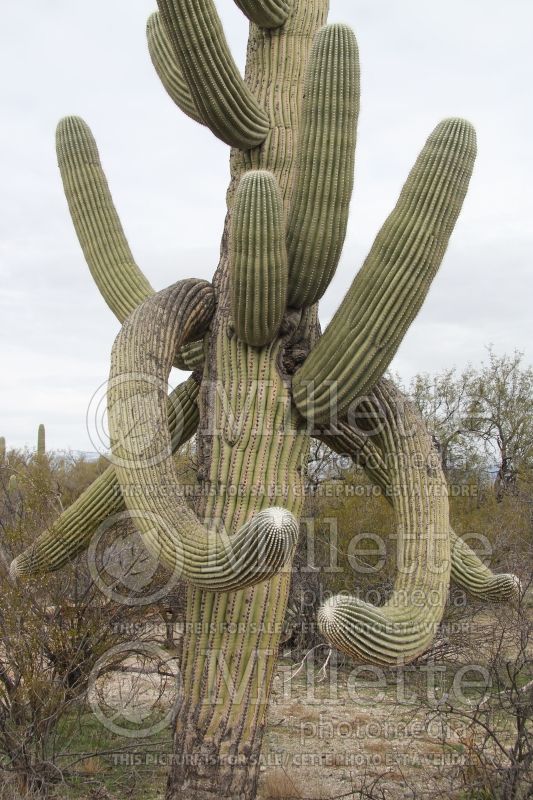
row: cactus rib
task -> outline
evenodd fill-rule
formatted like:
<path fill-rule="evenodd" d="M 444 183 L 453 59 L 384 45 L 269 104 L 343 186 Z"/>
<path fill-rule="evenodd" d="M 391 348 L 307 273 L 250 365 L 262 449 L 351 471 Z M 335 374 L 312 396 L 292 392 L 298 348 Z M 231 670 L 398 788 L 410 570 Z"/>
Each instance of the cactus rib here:
<path fill-rule="evenodd" d="M 476 154 L 475 131 L 467 121 L 451 118 L 439 124 L 428 140 L 403 189 L 396 207 L 381 230 L 364 265 L 315 349 L 294 379 L 293 396 L 296 404 L 303 416 L 325 424 L 331 417 L 331 387 L 336 391 L 336 414 L 341 417 L 354 399 L 368 391 L 386 371 L 404 335 L 420 308 L 444 255 L 467 190 Z"/>
<path fill-rule="evenodd" d="M 114 466 L 124 499 L 148 550 L 170 568 L 177 571 L 190 583 L 210 590 L 227 592 L 256 584 L 279 572 L 293 552 L 299 531 L 298 520 L 288 511 L 281 508 L 268 508 L 258 513 L 242 526 L 234 537 L 228 538 L 225 532 L 210 531 L 204 527 L 180 495 L 175 465 L 171 457 L 169 436 L 161 387 L 166 385 L 175 352 L 184 340 L 198 332 L 198 307 L 207 288 L 209 305 L 212 297 L 212 288 L 203 281 L 182 281 L 148 299 L 126 321 L 112 350 L 108 409 Z M 164 503 L 156 493 L 154 487 L 165 487 Z M 195 295 L 192 313 L 190 306 L 191 291 Z"/>
<path fill-rule="evenodd" d="M 255 347 L 261 347 L 273 341 L 279 330 L 286 309 L 287 295 L 288 268 L 286 244 L 286 229 L 282 197 L 278 184 L 273 174 L 265 171 L 252 171 L 244 175 L 239 184 L 234 204 L 229 245 L 230 275 L 232 290 L 232 312 L 237 336 L 243 341 Z"/>
<path fill-rule="evenodd" d="M 216 136 L 231 146 L 246 150 L 259 146 L 265 141 L 269 128 L 269 120 L 241 76 L 230 52 L 213 0 L 158 0 L 158 6 L 167 33 L 200 116 Z"/>
<path fill-rule="evenodd" d="M 76 232 L 91 273 L 105 301 L 121 322 L 154 291 L 135 262 L 116 211 L 101 163 L 96 143 L 88 125 L 78 117 L 67 117 L 59 122 L 56 140 L 58 160 L 66 196 Z"/>
<path fill-rule="evenodd" d="M 174 366 L 178 369 L 185 371 L 193 371 L 202 368 L 205 360 L 204 351 L 204 341 L 201 339 L 181 347 L 177 353 L 174 362 Z"/>
<path fill-rule="evenodd" d="M 114 467 L 110 465 L 58 519 L 49 529 L 39 536 L 31 546 L 14 560 L 10 571 L 13 577 L 43 572 L 57 571 L 71 561 L 88 547 L 92 537 L 97 530 L 110 516 L 124 511 L 126 507 L 119 486 Z M 168 423 L 174 452 L 192 437 L 197 428 L 199 419 L 197 403 L 199 386 L 195 378 L 190 378 L 172 392 L 168 399 Z"/>
<path fill-rule="evenodd" d="M 149 18 L 147 24 L 147 37 L 149 53 L 155 69 L 167 93 L 179 108 L 188 116 L 200 124 L 205 124 L 192 97 L 189 87 L 185 80 L 180 66 L 167 35 L 159 13 L 155 11 Z"/>
<path fill-rule="evenodd" d="M 285 23 L 289 15 L 291 8 L 291 3 L 287 0 L 235 0 L 237 5 L 250 21 L 255 23 L 260 27 L 270 29 L 280 27 Z"/>
<path fill-rule="evenodd" d="M 302 123 L 299 140 L 296 174 L 288 223 L 287 243 L 290 268 L 288 305 L 298 308 L 315 304 L 324 294 L 337 268 L 345 238 L 351 197 L 353 188 L 357 124 L 359 109 L 360 77 L 358 47 L 354 33 L 347 25 L 337 24 L 324 27 L 316 36 L 308 68 Z"/>
<path fill-rule="evenodd" d="M 449 511 L 445 479 L 436 454 L 421 419 L 411 406 L 405 407 L 397 390 L 387 381 L 381 380 L 368 400 L 372 412 L 378 411 L 383 422 L 378 435 L 390 466 L 390 475 L 398 533 L 398 569 L 392 596 L 384 606 L 378 608 L 355 597 L 335 596 L 320 608 L 318 620 L 320 629 L 330 643 L 352 656 L 375 664 L 390 665 L 411 660 L 423 652 L 431 642 L 442 617 L 447 596 L 450 572 L 450 550 L 447 532 Z"/>
<path fill-rule="evenodd" d="M 491 571 L 461 537 L 449 525 L 449 533 L 451 553 L 451 578 L 454 583 L 476 599 L 491 602 L 515 600 L 520 590 L 520 580 L 512 573 L 496 574 Z M 338 454 L 348 455 L 361 465 L 374 484 L 380 488 L 386 500 L 392 505 L 392 487 L 388 468 L 382 452 L 374 437 L 369 437 L 344 420 L 335 424 L 335 430 L 326 430 L 316 436 Z"/>

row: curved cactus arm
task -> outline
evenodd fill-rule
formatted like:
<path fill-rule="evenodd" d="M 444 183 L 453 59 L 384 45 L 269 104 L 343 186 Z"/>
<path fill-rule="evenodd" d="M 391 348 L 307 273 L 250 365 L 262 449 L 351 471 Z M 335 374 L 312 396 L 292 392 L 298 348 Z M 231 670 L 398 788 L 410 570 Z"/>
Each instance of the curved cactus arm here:
<path fill-rule="evenodd" d="M 358 45 L 353 31 L 347 25 L 335 24 L 324 27 L 316 36 L 309 62 L 298 152 L 296 174 L 289 217 L 287 242 L 290 267 L 289 290 L 289 306 L 298 308 L 315 304 L 325 292 L 337 268 L 345 238 L 350 204 L 353 188 L 357 125 L 359 110 L 360 78 Z"/>
<path fill-rule="evenodd" d="M 521 591 L 521 584 L 519 578 L 515 575 L 510 573 L 494 574 L 481 560 L 460 536 L 450 527 L 450 539 L 452 551 L 452 578 L 455 583 L 476 599 L 491 602 L 496 602 L 516 600 L 519 596 Z"/>
<path fill-rule="evenodd" d="M 94 138 L 87 124 L 79 117 L 67 117 L 59 122 L 56 135 L 57 154 L 65 192 L 75 229 L 91 273 L 105 301 L 121 322 L 154 291 L 135 262 L 127 241 L 111 196 Z"/>
<path fill-rule="evenodd" d="M 232 146 L 245 150 L 259 146 L 265 141 L 269 128 L 268 116 L 255 99 L 239 72 L 231 54 L 213 0 L 158 0 L 158 6 L 166 31 L 200 117 L 218 138 Z"/>
<path fill-rule="evenodd" d="M 496 574 L 491 571 L 461 537 L 449 526 L 448 532 L 450 540 L 451 556 L 451 579 L 461 588 L 476 599 L 488 602 L 515 600 L 520 592 L 520 580 L 513 574 Z M 335 430 L 326 430 L 317 437 L 340 455 L 348 455 L 363 468 L 372 482 L 380 488 L 386 500 L 392 505 L 392 487 L 388 467 L 375 437 L 370 437 L 344 420 L 335 424 Z"/>
<path fill-rule="evenodd" d="M 188 116 L 200 124 L 204 124 L 203 120 L 193 99 L 190 91 L 165 30 L 159 12 L 154 12 L 149 18 L 147 24 L 147 37 L 149 53 L 155 69 L 167 93 L 180 109 Z"/>
<path fill-rule="evenodd" d="M 174 362 L 174 366 L 178 369 L 185 371 L 193 371 L 202 368 L 205 360 L 204 347 L 204 340 L 202 339 L 180 347 L 177 353 Z"/>
<path fill-rule="evenodd" d="M 241 340 L 253 346 L 260 347 L 271 343 L 279 331 L 286 308 L 287 296 L 288 266 L 286 244 L 286 228 L 282 196 L 277 181 L 273 174 L 265 171 L 253 171 L 245 174 L 240 182 L 234 202 L 229 245 L 232 314 L 237 335 Z"/>
<path fill-rule="evenodd" d="M 448 502 L 445 479 L 435 451 L 421 419 L 411 405 L 404 406 L 396 389 L 388 381 L 380 381 L 369 399 L 371 410 L 378 410 L 382 421 L 378 435 L 388 464 L 398 533 L 398 568 L 392 596 L 384 606 L 376 607 L 355 597 L 337 596 L 330 599 L 320 608 L 318 619 L 320 629 L 330 643 L 351 656 L 375 664 L 392 665 L 412 660 L 425 651 L 431 643 L 442 617 L 447 597 L 450 575 L 450 546 L 448 534 Z"/>
<path fill-rule="evenodd" d="M 340 418 L 355 399 L 369 390 L 386 371 L 403 337 L 420 308 L 443 257 L 466 194 L 476 155 L 476 133 L 469 123 L 460 119 L 449 119 L 439 124 L 428 140 L 403 189 L 397 205 L 380 232 L 364 265 L 318 344 L 294 379 L 293 394 L 296 405 L 304 416 L 321 424 L 329 421 L 333 412 Z"/>
<path fill-rule="evenodd" d="M 163 389 L 166 385 L 175 352 L 184 341 L 198 333 L 198 325 L 210 317 L 211 307 L 202 320 L 201 304 L 212 304 L 212 288 L 201 281 L 182 281 L 155 295 L 140 306 L 126 321 L 113 347 L 108 396 L 108 411 L 114 465 L 124 499 L 148 550 L 166 565 L 192 584 L 214 591 L 231 591 L 258 583 L 280 571 L 293 552 L 298 535 L 298 522 L 290 512 L 279 508 L 269 508 L 255 515 L 230 539 L 224 531 L 208 530 L 188 507 L 181 496 L 170 444 Z M 163 487 L 163 497 L 159 496 L 156 487 Z"/>
<path fill-rule="evenodd" d="M 110 516 L 123 512 L 126 508 L 115 473 L 114 466 L 109 466 L 58 519 L 49 530 L 40 535 L 30 547 L 15 559 L 11 567 L 11 575 L 15 577 L 37 573 L 56 571 L 66 565 L 87 548 L 95 532 Z M 194 378 L 190 378 L 172 392 L 168 399 L 168 423 L 174 453 L 193 436 L 198 426 L 199 418 L 197 403 L 199 384 Z"/>
<path fill-rule="evenodd" d="M 291 8 L 291 2 L 288 0 L 235 0 L 237 5 L 248 18 L 252 22 L 263 28 L 271 29 L 280 27 L 287 21 Z"/>

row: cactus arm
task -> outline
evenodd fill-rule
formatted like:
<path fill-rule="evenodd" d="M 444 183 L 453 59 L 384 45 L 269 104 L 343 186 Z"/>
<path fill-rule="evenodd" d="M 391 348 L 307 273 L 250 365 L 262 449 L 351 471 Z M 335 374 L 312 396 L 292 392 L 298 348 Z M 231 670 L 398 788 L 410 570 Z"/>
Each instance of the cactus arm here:
<path fill-rule="evenodd" d="M 101 164 L 95 140 L 87 124 L 79 117 L 67 117 L 59 122 L 56 140 L 58 160 L 66 196 L 76 232 L 93 278 L 105 301 L 121 322 L 154 291 L 135 262 L 116 211 Z"/>
<path fill-rule="evenodd" d="M 243 341 L 255 347 L 261 347 L 273 341 L 279 331 L 286 308 L 287 296 L 288 266 L 286 244 L 286 229 L 282 197 L 275 176 L 266 171 L 253 171 L 244 175 L 240 182 L 234 205 L 229 245 L 230 277 L 232 288 L 232 313 L 237 336 Z"/>
<path fill-rule="evenodd" d="M 370 405 L 378 410 L 383 421 L 379 436 L 389 469 L 398 534 L 398 569 L 392 596 L 384 606 L 376 607 L 355 597 L 337 596 L 330 599 L 319 609 L 318 622 L 322 633 L 330 643 L 354 658 L 375 664 L 392 665 L 412 660 L 428 648 L 442 618 L 447 597 L 450 575 L 450 544 L 447 532 L 449 511 L 445 479 L 430 438 L 414 408 L 401 402 L 401 397 L 392 384 L 383 380 L 376 387 L 370 398 Z"/>
<path fill-rule="evenodd" d="M 315 304 L 325 292 L 337 268 L 345 238 L 351 197 L 353 188 L 360 77 L 358 48 L 354 33 L 347 25 L 336 24 L 324 27 L 316 36 L 308 68 L 302 123 L 299 140 L 296 174 L 289 217 L 287 242 L 290 267 L 289 290 L 289 306 L 298 308 Z"/>
<path fill-rule="evenodd" d="M 279 572 L 292 554 L 299 532 L 298 521 L 290 512 L 281 508 L 268 508 L 251 517 L 230 540 L 225 532 L 209 531 L 189 508 L 180 494 L 175 465 L 172 458 L 162 387 L 166 385 L 176 349 L 184 342 L 199 332 L 212 315 L 213 289 L 203 281 L 182 281 L 148 299 L 127 319 L 113 347 L 108 396 L 108 409 L 114 466 L 124 499 L 148 550 L 166 565 L 194 585 L 216 591 L 231 591 L 259 583 Z M 154 487 L 165 487 L 164 502 L 154 491 Z"/>
<path fill-rule="evenodd" d="M 200 117 L 218 138 L 230 145 L 245 150 L 261 145 L 267 137 L 270 122 L 265 112 L 259 105 L 241 76 L 230 52 L 213 0 L 158 0 L 158 6 L 166 31 Z"/>
<path fill-rule="evenodd" d="M 451 552 L 451 577 L 455 584 L 464 590 L 474 598 L 482 601 L 495 602 L 512 600 L 517 597 L 520 587 L 518 578 L 512 574 L 494 574 L 481 560 L 462 538 L 449 525 L 449 532 Z M 323 441 L 337 454 L 350 456 L 354 461 L 362 466 L 372 482 L 380 488 L 385 499 L 392 505 L 392 486 L 388 468 L 382 452 L 374 437 L 370 437 L 345 421 L 339 421 L 333 430 L 325 430 L 316 437 Z"/>
<path fill-rule="evenodd" d="M 6 455 L 6 440 L 4 436 L 0 436 L 0 465 L 3 465 L 5 461 Z"/>
<path fill-rule="evenodd" d="M 149 53 L 155 69 L 167 93 L 179 108 L 188 116 L 200 124 L 204 123 L 195 103 L 166 33 L 159 12 L 154 12 L 149 18 L 147 24 L 147 37 Z"/>
<path fill-rule="evenodd" d="M 302 414 L 320 424 L 329 421 L 331 413 L 330 393 L 333 385 L 336 393 L 336 414 L 341 417 L 355 398 L 366 393 L 386 371 L 404 335 L 420 308 L 443 257 L 467 190 L 476 154 L 476 138 L 472 126 L 464 120 L 451 119 L 439 124 L 428 140 L 404 187 L 397 205 L 380 232 L 364 265 L 318 344 L 293 380 L 293 399 Z"/>
<path fill-rule="evenodd" d="M 487 602 L 515 601 L 520 595 L 521 586 L 519 578 L 511 573 L 496 574 L 487 566 L 482 561 L 460 536 L 450 527 L 450 539 L 452 551 L 452 578 L 456 584 L 476 599 Z"/>
<path fill-rule="evenodd" d="M 11 568 L 11 573 L 13 577 L 38 573 L 55 571 L 63 567 L 87 548 L 95 532 L 110 516 L 123 512 L 126 508 L 115 473 L 114 466 L 109 466 L 58 519 L 51 527 L 37 538 L 35 542 L 14 561 Z M 193 436 L 197 428 L 199 419 L 197 403 L 199 384 L 192 376 L 172 392 L 168 399 L 168 424 L 174 453 Z"/>
<path fill-rule="evenodd" d="M 185 371 L 193 371 L 202 368 L 205 360 L 204 351 L 204 340 L 202 339 L 183 346 L 177 352 L 174 362 L 174 366 L 178 369 Z"/>
<path fill-rule="evenodd" d="M 262 28 L 271 29 L 281 27 L 286 21 L 289 15 L 291 7 L 289 0 L 235 0 L 237 5 L 250 21 Z"/>

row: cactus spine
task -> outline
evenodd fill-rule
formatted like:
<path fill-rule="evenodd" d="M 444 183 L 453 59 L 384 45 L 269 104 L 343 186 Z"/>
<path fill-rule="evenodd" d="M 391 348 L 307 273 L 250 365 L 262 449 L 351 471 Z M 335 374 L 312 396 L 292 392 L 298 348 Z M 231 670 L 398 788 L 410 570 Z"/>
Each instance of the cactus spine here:
<path fill-rule="evenodd" d="M 212 285 L 187 280 L 156 294 L 134 261 L 112 201 L 93 137 L 83 121 L 71 117 L 60 123 L 57 140 L 60 167 L 73 221 L 91 271 L 106 302 L 124 325 L 113 349 L 109 401 L 113 465 L 12 568 L 16 574 L 57 567 L 87 544 L 94 526 L 114 509 L 128 506 L 147 545 L 170 567 L 178 565 L 188 583 L 187 622 L 182 665 L 183 699 L 175 724 L 176 759 L 168 781 L 168 800 L 187 795 L 198 799 L 255 797 L 262 732 L 288 594 L 290 561 L 303 501 L 303 479 L 313 421 L 335 422 L 328 388 L 335 383 L 339 418 L 363 390 L 385 410 L 383 430 L 371 445 L 382 459 L 375 480 L 393 488 L 402 563 L 410 566 L 409 575 L 399 572 L 392 601 L 379 610 L 356 599 L 336 598 L 320 610 L 320 626 L 331 642 L 355 657 L 386 664 L 415 657 L 428 645 L 441 616 L 450 573 L 450 536 L 444 479 L 438 462 L 423 470 L 403 456 L 422 453 L 429 464 L 432 452 L 430 439 L 411 408 L 399 409 L 399 395 L 382 377 L 440 265 L 467 188 L 475 153 L 475 135 L 464 120 L 446 120 L 431 136 L 363 268 L 323 337 L 319 339 L 316 305 L 334 274 L 344 239 L 352 184 L 359 94 L 359 74 L 356 39 L 345 25 L 326 26 L 328 0 L 236 0 L 251 21 L 246 74 L 242 79 L 231 56 L 213 0 L 158 0 L 159 15 L 148 22 L 149 48 L 159 77 L 179 107 L 233 147 L 227 216 L 220 261 Z M 198 422 L 199 496 L 194 513 L 182 503 L 170 453 L 178 440 L 171 429 L 182 412 L 193 428 Z M 194 369 L 193 383 L 199 382 L 197 413 L 191 397 L 165 405 L 165 386 L 172 363 Z M 469 562 L 469 551 L 454 547 L 461 565 Z M 162 520 L 154 529 L 142 520 L 155 514 Z M 155 504 L 153 491 L 163 485 L 164 501 Z M 475 584 L 477 565 L 470 559 L 470 576 Z"/>

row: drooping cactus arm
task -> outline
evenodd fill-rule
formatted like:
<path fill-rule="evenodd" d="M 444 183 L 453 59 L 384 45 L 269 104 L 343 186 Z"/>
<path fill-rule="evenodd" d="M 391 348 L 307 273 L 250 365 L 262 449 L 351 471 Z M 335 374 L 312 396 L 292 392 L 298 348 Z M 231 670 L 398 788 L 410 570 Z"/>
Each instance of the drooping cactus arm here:
<path fill-rule="evenodd" d="M 512 574 L 494 574 L 467 544 L 450 526 L 449 531 L 451 554 L 451 579 L 460 587 L 476 599 L 491 602 L 512 600 L 517 596 L 520 586 L 518 578 Z M 317 437 L 340 455 L 348 455 L 363 468 L 372 482 L 380 488 L 386 500 L 392 505 L 392 486 L 388 467 L 376 438 L 368 435 L 345 421 L 339 421 L 335 426 L 335 430 L 326 430 Z"/>
<path fill-rule="evenodd" d="M 215 591 L 231 591 L 261 582 L 279 571 L 293 552 L 299 529 L 298 522 L 290 512 L 280 508 L 270 508 L 260 512 L 247 521 L 234 537 L 229 538 L 223 530 L 208 530 L 188 507 L 180 493 L 166 419 L 165 388 L 176 350 L 182 342 L 198 334 L 199 306 L 204 298 L 210 316 L 213 292 L 208 283 L 187 281 L 176 284 L 147 300 L 127 319 L 113 347 L 108 396 L 108 411 L 114 466 L 126 505 L 133 517 L 147 549 L 167 566 L 192 584 Z M 156 487 L 163 487 L 163 496 L 159 496 Z M 191 309 L 192 293 L 196 295 Z"/>
<path fill-rule="evenodd" d="M 154 291 L 135 262 L 116 211 L 101 163 L 95 140 L 87 124 L 79 117 L 67 117 L 58 124 L 56 142 L 58 160 L 66 196 L 76 232 L 93 278 L 106 303 L 121 322 Z"/>
<path fill-rule="evenodd" d="M 114 466 L 109 466 L 58 519 L 51 528 L 39 536 L 30 548 L 23 552 L 13 563 L 11 570 L 13 577 L 41 572 L 51 572 L 61 568 L 71 561 L 88 547 L 92 537 L 97 530 L 110 516 L 123 512 L 126 508 L 115 473 Z M 193 378 L 189 378 L 168 396 L 168 424 L 174 453 L 193 436 L 197 428 L 199 419 L 197 401 L 199 390 L 199 383 Z"/>
<path fill-rule="evenodd" d="M 338 596 L 330 599 L 320 608 L 318 619 L 320 629 L 329 642 L 352 657 L 375 664 L 393 665 L 414 659 L 430 645 L 443 614 L 447 596 L 450 576 L 450 546 L 448 534 L 448 503 L 445 479 L 435 451 L 421 419 L 411 406 L 404 407 L 398 392 L 390 382 L 382 380 L 369 398 L 369 410 L 377 409 L 383 421 L 378 434 L 389 468 L 390 481 L 398 533 L 398 568 L 392 596 L 384 606 L 376 607 L 355 597 Z"/>
<path fill-rule="evenodd" d="M 235 0 L 237 5 L 249 19 L 260 27 L 269 29 L 279 27 L 285 23 L 289 15 L 291 8 L 291 0 Z"/>
<path fill-rule="evenodd" d="M 296 176 L 288 222 L 288 246 L 290 269 L 288 305 L 298 308 L 315 304 L 325 292 L 337 268 L 345 238 L 353 184 L 360 83 L 358 47 L 354 33 L 345 25 L 328 25 L 317 33 L 309 62 L 296 168 Z"/>
<path fill-rule="evenodd" d="M 181 68 L 171 45 L 158 12 L 154 12 L 149 18 L 147 24 L 147 37 L 150 56 L 157 73 L 166 91 L 171 98 L 185 114 L 200 124 L 204 124 L 201 116 L 193 99 L 187 83 L 184 78 Z"/>
<path fill-rule="evenodd" d="M 282 197 L 276 178 L 271 173 L 263 171 L 253 171 L 244 175 L 240 182 L 234 202 L 229 247 L 232 312 L 237 337 L 253 346 L 261 347 L 273 341 L 279 330 L 286 309 L 287 297 L 288 266 L 286 244 L 286 227 Z"/>
<path fill-rule="evenodd" d="M 259 105 L 241 76 L 230 52 L 216 8 L 212 0 L 158 0 L 158 6 L 166 31 L 200 117 L 218 138 L 230 145 L 245 150 L 256 147 L 263 143 L 268 133 L 269 121 L 266 113 Z"/>
<path fill-rule="evenodd" d="M 421 306 L 444 255 L 467 190 L 476 154 L 475 131 L 467 121 L 452 118 L 439 124 L 428 140 L 403 189 L 397 205 L 380 232 L 364 265 L 318 344 L 294 379 L 293 396 L 298 409 L 307 418 L 321 424 L 342 416 L 354 400 L 368 391 L 385 372 L 406 332 Z"/>

